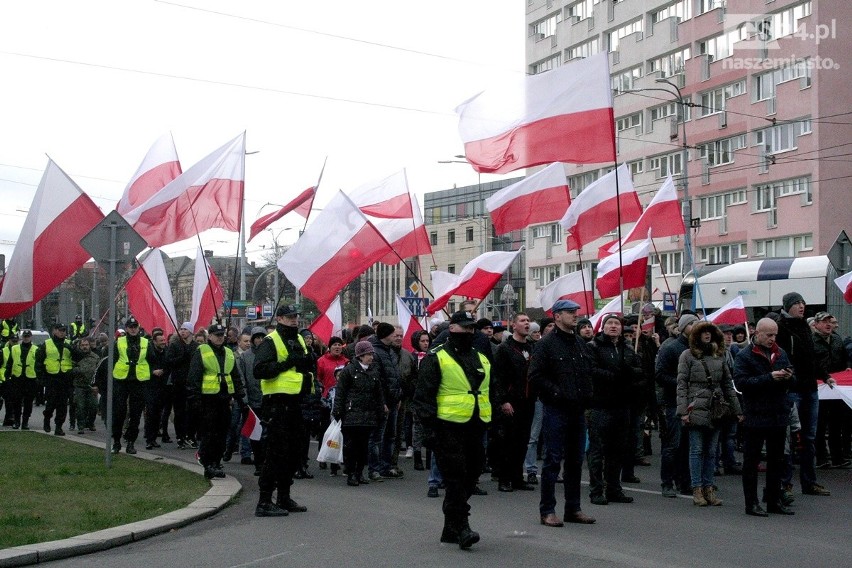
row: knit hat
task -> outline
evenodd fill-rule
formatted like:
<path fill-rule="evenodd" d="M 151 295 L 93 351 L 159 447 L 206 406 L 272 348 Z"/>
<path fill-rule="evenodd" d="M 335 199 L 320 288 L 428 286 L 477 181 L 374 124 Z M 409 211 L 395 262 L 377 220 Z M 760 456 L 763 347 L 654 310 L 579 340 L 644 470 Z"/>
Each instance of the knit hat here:
<path fill-rule="evenodd" d="M 623 327 L 623 322 L 621 318 L 618 314 L 614 313 L 608 313 L 602 318 L 600 326 L 602 328 L 609 320 L 614 318 L 615 319 L 619 321 L 622 325 Z"/>
<path fill-rule="evenodd" d="M 195 332 L 191 323 L 187 321 L 188 322 L 183 322 L 180 327 L 180 329 L 186 330 L 190 332 L 191 333 Z"/>
<path fill-rule="evenodd" d="M 480 318 L 480 319 L 476 321 L 476 328 L 480 330 L 485 329 L 483 328 L 489 327 L 493 328 L 493 323 L 490 319 L 486 318 Z"/>
<path fill-rule="evenodd" d="M 395 329 L 394 326 L 386 322 L 380 322 L 376 327 L 376 335 L 379 339 L 383 339 L 388 337 L 393 334 Z"/>
<path fill-rule="evenodd" d="M 330 347 L 337 344 L 344 344 L 344 342 L 342 338 L 336 336 L 332 336 L 334 337 L 331 337 L 328 343 L 328 347 Z"/>
<path fill-rule="evenodd" d="M 251 338 L 253 338 L 258 335 L 264 336 L 267 335 L 266 331 L 263 327 L 257 326 L 256 326 L 251 329 Z"/>
<path fill-rule="evenodd" d="M 368 341 L 359 341 L 355 347 L 355 356 L 360 357 L 367 354 L 373 354 L 375 353 L 373 345 Z"/>
<path fill-rule="evenodd" d="M 678 321 L 678 328 L 681 333 L 684 333 L 684 330 L 691 324 L 698 321 L 699 319 L 698 317 L 692 314 L 683 314 Z"/>
<path fill-rule="evenodd" d="M 366 324 L 362 324 L 358 329 L 356 334 L 356 338 L 361 339 L 375 334 L 375 331 L 372 326 Z"/>
<path fill-rule="evenodd" d="M 591 327 L 592 326 L 591 322 L 589 318 L 582 318 L 577 321 L 577 328 L 578 330 L 583 328 L 583 327 L 587 326 Z"/>
<path fill-rule="evenodd" d="M 798 302 L 805 303 L 803 296 L 797 292 L 789 292 L 783 296 L 782 301 L 783 309 L 788 312 L 790 308 Z"/>

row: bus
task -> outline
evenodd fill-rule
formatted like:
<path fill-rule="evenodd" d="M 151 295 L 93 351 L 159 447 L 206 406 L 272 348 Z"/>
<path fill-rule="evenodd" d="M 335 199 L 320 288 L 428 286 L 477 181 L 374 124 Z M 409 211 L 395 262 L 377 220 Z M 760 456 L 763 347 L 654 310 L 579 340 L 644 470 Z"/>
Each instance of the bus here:
<path fill-rule="evenodd" d="M 707 265 L 685 275 L 681 284 L 678 300 L 678 313 L 685 309 L 709 313 L 728 303 L 738 295 L 742 297 L 750 320 L 755 322 L 771 311 L 780 311 L 782 298 L 786 293 L 795 291 L 802 295 L 806 303 L 806 317 L 811 317 L 820 311 L 827 311 L 836 317 L 840 326 L 837 331 L 843 338 L 852 335 L 852 304 L 846 303 L 841 292 L 833 281 L 840 276 L 826 255 L 796 258 L 775 258 L 758 261 L 748 261 L 725 265 Z"/>

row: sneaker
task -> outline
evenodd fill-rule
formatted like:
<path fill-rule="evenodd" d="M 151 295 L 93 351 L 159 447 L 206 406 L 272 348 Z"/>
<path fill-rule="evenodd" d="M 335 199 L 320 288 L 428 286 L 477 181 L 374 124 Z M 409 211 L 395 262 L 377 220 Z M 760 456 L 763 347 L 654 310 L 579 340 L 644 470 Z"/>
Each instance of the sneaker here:
<path fill-rule="evenodd" d="M 678 493 L 673 486 L 669 485 L 662 485 L 662 496 L 669 498 L 676 498 L 678 495 Z"/>
<path fill-rule="evenodd" d="M 405 459 L 413 459 L 414 453 L 413 447 L 412 446 L 408 446 L 405 453 Z"/>
<path fill-rule="evenodd" d="M 288 516 L 288 511 L 279 507 L 275 503 L 269 502 L 261 502 L 256 506 L 255 515 L 257 517 L 279 517 Z"/>
<path fill-rule="evenodd" d="M 808 488 L 804 488 L 802 492 L 806 495 L 827 496 L 831 495 L 830 491 L 818 484 L 814 484 Z"/>
<path fill-rule="evenodd" d="M 816 469 L 829 469 L 831 466 L 831 464 L 827 459 L 816 464 Z"/>
<path fill-rule="evenodd" d="M 379 482 L 383 481 L 383 477 L 379 472 L 373 471 L 372 473 L 371 471 L 368 477 L 370 481 Z"/>
<path fill-rule="evenodd" d="M 537 485 L 539 482 L 537 475 L 537 473 L 533 472 L 529 472 L 531 473 L 527 473 L 526 482 L 529 484 L 533 485 Z"/>
<path fill-rule="evenodd" d="M 186 443 L 188 447 L 193 449 L 197 449 L 199 448 L 198 443 L 194 440 L 190 440 L 186 442 Z"/>
<path fill-rule="evenodd" d="M 432 498 L 438 498 L 439 496 L 439 491 L 437 486 L 430 486 L 427 492 L 427 497 Z"/>
<path fill-rule="evenodd" d="M 382 472 L 381 475 L 384 478 L 390 478 L 392 479 L 401 478 L 405 475 L 402 471 L 396 468 L 393 468 L 385 472 Z"/>
<path fill-rule="evenodd" d="M 177 448 L 182 450 L 187 448 L 188 447 L 186 443 L 183 439 L 178 439 L 177 442 Z"/>

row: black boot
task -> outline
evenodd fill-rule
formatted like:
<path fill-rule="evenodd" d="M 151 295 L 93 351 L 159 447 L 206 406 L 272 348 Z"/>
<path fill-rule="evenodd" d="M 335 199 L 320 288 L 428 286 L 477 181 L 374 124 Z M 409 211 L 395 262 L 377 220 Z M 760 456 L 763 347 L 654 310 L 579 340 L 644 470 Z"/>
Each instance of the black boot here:
<path fill-rule="evenodd" d="M 480 535 L 471 529 L 468 522 L 467 517 L 465 517 L 460 524 L 458 535 L 458 542 L 460 549 L 467 549 L 480 540 Z"/>
<path fill-rule="evenodd" d="M 51 418 L 45 414 L 44 419 L 43 428 L 44 432 L 49 433 L 51 430 L 50 422 Z"/>
<path fill-rule="evenodd" d="M 28 430 L 30 429 L 28 425 L 28 418 L 24 418 L 23 420 L 22 418 L 21 429 L 22 430 Z"/>
<path fill-rule="evenodd" d="M 459 544 L 458 525 L 445 516 L 445 521 L 440 540 L 441 543 Z"/>
<path fill-rule="evenodd" d="M 281 517 L 286 516 L 289 514 L 287 510 L 280 507 L 271 501 L 271 493 L 263 493 L 261 493 L 259 501 L 256 507 L 255 514 L 256 517 Z"/>
<path fill-rule="evenodd" d="M 359 482 L 357 478 L 357 474 L 351 473 L 347 476 L 347 485 L 352 486 L 359 486 Z"/>
<path fill-rule="evenodd" d="M 416 451 L 413 456 L 414 458 L 414 470 L 421 471 L 425 470 L 423 462 L 422 454 L 420 451 Z"/>

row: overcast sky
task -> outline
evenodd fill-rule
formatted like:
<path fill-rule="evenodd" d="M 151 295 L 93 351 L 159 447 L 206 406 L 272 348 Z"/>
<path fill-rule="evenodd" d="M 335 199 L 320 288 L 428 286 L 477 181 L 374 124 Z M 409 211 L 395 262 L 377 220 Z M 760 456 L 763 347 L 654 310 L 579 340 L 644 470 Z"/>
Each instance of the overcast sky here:
<path fill-rule="evenodd" d="M 171 2 L 151 0 L 24 0 L 0 3 L 0 74 L 3 84 L 0 111 L 0 252 L 9 258 L 49 155 L 89 194 L 105 213 L 111 211 L 151 144 L 164 132 L 172 131 L 184 170 L 245 129 L 248 150 L 259 152 L 246 158 L 246 222 L 250 225 L 266 202 L 281 204 L 315 183 L 325 157 L 329 158 L 317 202 L 321 205 L 338 189 L 349 190 L 367 181 L 406 167 L 411 188 L 421 200 L 424 192 L 477 183 L 477 174 L 466 164 L 437 164 L 463 152 L 453 108 L 493 83 L 524 70 L 524 2 L 517 0 L 346 1 L 178 0 Z M 236 253 L 237 234 L 214 230 L 201 235 L 204 246 L 224 255 Z M 194 256 L 197 243 L 193 240 L 166 247 L 166 253 Z M 250 259 L 273 239 L 268 232 L 247 245 Z M 300 218 L 291 214 L 274 227 L 301 227 Z M 294 241 L 296 230 L 285 230 L 278 240 L 282 245 Z M 500 178 L 483 174 L 483 181 Z"/>

